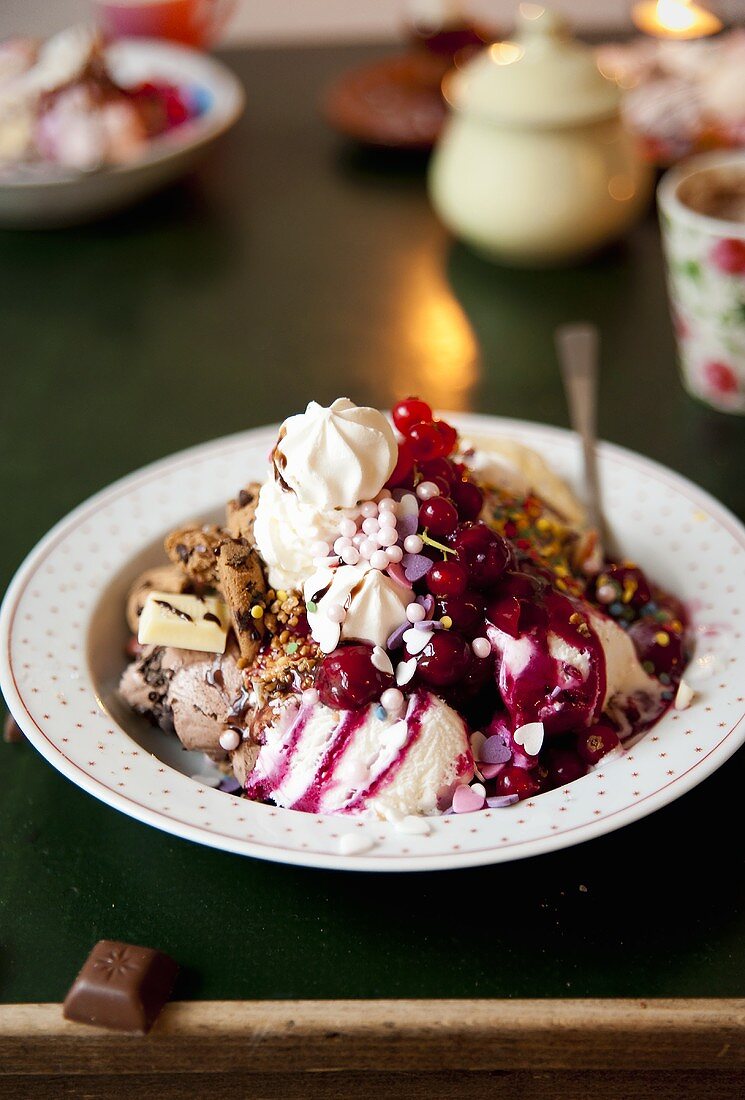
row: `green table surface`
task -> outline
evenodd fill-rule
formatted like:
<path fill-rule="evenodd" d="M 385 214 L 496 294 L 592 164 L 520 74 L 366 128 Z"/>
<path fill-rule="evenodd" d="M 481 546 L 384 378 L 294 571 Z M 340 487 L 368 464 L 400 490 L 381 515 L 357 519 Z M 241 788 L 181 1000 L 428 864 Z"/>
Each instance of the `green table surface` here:
<path fill-rule="evenodd" d="M 199 441 L 282 418 L 314 398 L 324 402 L 344 392 L 360 402 L 388 406 L 397 396 L 419 391 L 442 408 L 469 409 L 565 425 L 567 416 L 552 348 L 553 327 L 574 318 L 594 320 L 603 332 L 601 435 L 660 460 L 704 486 L 741 516 L 745 515 L 745 421 L 711 412 L 685 395 L 677 380 L 657 230 L 651 215 L 619 247 L 581 268 L 540 273 L 494 268 L 448 239 L 426 202 L 423 160 L 352 151 L 327 130 L 316 112 L 319 93 L 332 76 L 379 48 L 244 50 L 225 55 L 247 85 L 245 118 L 195 178 L 115 219 L 77 231 L 0 233 L 1 418 L 3 534 L 0 550 L 0 587 L 50 525 L 90 494 L 142 464 Z M 103 936 L 154 945 L 171 953 L 183 967 L 176 994 L 184 998 L 739 996 L 745 994 L 745 861 L 741 814 L 745 756 L 740 753 L 686 798 L 622 831 L 557 854 L 483 869 L 428 875 L 370 876 L 297 869 L 225 854 L 170 837 L 106 807 L 59 776 L 29 745 L 0 745 L 0 997 L 4 1002 L 60 1000 L 93 942 Z"/>

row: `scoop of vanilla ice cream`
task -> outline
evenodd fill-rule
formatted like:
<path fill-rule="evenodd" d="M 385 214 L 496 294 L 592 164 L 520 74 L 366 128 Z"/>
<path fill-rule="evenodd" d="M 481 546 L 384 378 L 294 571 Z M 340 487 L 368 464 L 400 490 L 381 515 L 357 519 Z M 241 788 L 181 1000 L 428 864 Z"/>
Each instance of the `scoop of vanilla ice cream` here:
<path fill-rule="evenodd" d="M 473 758 L 464 722 L 457 713 L 435 695 L 422 691 L 410 697 L 405 716 L 382 714 L 374 704 L 360 711 L 338 711 L 320 704 L 304 705 L 279 719 L 265 731 L 265 741 L 246 786 L 249 797 L 271 799 L 279 806 L 317 813 L 373 813 L 380 818 L 436 813 L 438 790 L 457 782 L 468 782 L 473 774 Z"/>
<path fill-rule="evenodd" d="M 582 529 L 587 526 L 587 515 L 585 509 L 563 480 L 553 471 L 540 454 L 512 439 L 471 436 L 462 442 L 462 448 L 474 447 L 473 453 L 465 457 L 466 463 L 483 483 L 516 495 L 534 493 L 570 525 Z"/>
<path fill-rule="evenodd" d="M 348 398 L 338 398 L 328 408 L 311 401 L 305 412 L 291 417 L 283 423 L 274 455 L 275 466 L 282 480 L 292 489 L 303 504 L 320 509 L 348 508 L 377 495 L 384 486 L 397 461 L 398 449 L 393 431 L 383 414 L 374 408 L 356 406 Z"/>
<path fill-rule="evenodd" d="M 304 584 L 304 596 L 306 603 L 314 601 L 317 611 L 306 611 L 311 633 L 323 652 L 331 652 L 341 639 L 361 641 L 384 647 L 390 634 L 405 621 L 407 605 L 411 597 L 411 591 L 402 587 L 385 574 L 364 562 L 356 566 L 342 566 L 334 570 L 319 570 Z M 329 618 L 328 611 L 336 605 L 345 609 L 345 617 L 341 625 Z M 320 592 L 324 592 L 320 599 L 312 600 Z"/>
<path fill-rule="evenodd" d="M 659 681 L 647 674 L 640 662 L 631 638 L 613 619 L 588 610 L 590 623 L 602 647 L 605 658 L 606 689 L 603 710 L 615 718 L 630 697 L 646 697 L 654 709 L 660 706 L 662 687 Z"/>
<path fill-rule="evenodd" d="M 338 509 L 327 511 L 301 502 L 294 493 L 284 490 L 275 480 L 268 480 L 260 490 L 255 518 L 253 535 L 259 552 L 267 567 L 269 584 L 276 589 L 301 589 L 305 581 L 315 570 L 312 553 L 313 542 L 319 540 L 331 543 L 338 537 L 338 526 L 341 519 L 357 515 L 355 510 Z"/>

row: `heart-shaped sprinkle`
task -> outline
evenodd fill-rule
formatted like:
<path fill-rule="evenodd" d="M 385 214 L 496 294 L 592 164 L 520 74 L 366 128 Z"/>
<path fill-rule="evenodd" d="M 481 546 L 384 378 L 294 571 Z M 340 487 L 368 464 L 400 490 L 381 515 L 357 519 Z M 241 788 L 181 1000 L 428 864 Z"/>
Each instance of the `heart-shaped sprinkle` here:
<path fill-rule="evenodd" d="M 484 786 L 480 783 L 472 783 L 471 786 L 471 790 L 478 794 L 483 798 L 487 797 L 486 796 L 486 790 Z"/>
<path fill-rule="evenodd" d="M 393 667 L 390 658 L 384 649 L 379 646 L 374 646 L 371 658 L 371 663 L 376 669 L 386 674 L 393 675 Z"/>
<path fill-rule="evenodd" d="M 489 780 L 494 778 L 506 767 L 506 763 L 494 764 L 487 764 L 479 761 L 478 769 L 485 780 Z"/>
<path fill-rule="evenodd" d="M 413 627 L 404 633 L 403 637 L 407 652 L 411 655 L 415 655 L 421 652 L 428 645 L 432 635 L 432 630 L 421 630 Z"/>
<path fill-rule="evenodd" d="M 679 710 L 687 709 L 691 704 L 694 697 L 695 693 L 688 683 L 681 678 L 675 698 L 674 709 Z"/>
<path fill-rule="evenodd" d="M 502 737 L 498 735 L 492 735 L 483 742 L 478 760 L 483 763 L 488 764 L 503 764 L 508 762 L 512 755 L 511 751 Z"/>
<path fill-rule="evenodd" d="M 513 795 L 495 796 L 486 799 L 487 806 L 491 809 L 496 809 L 505 808 L 516 803 L 519 799 L 517 794 L 511 794 Z"/>
<path fill-rule="evenodd" d="M 523 747 L 527 755 L 532 756 L 537 756 L 543 744 L 544 736 L 544 727 L 542 722 L 533 722 L 521 726 L 516 729 L 513 734 L 513 738 L 516 744 Z"/>
<path fill-rule="evenodd" d="M 415 495 L 410 492 L 408 492 L 401 497 L 398 503 L 397 513 L 398 517 L 398 529 L 401 533 L 401 522 L 405 521 L 409 529 L 406 530 L 406 534 L 411 534 L 415 533 L 418 525 L 418 515 L 420 503 Z M 412 519 L 416 522 L 412 529 L 410 524 Z"/>
<path fill-rule="evenodd" d="M 411 590 L 412 585 L 406 576 L 403 565 L 399 563 L 390 563 L 387 568 L 387 572 L 390 578 L 407 590 Z"/>
<path fill-rule="evenodd" d="M 483 746 L 486 741 L 485 735 L 479 731 L 474 731 L 469 738 L 472 752 L 475 760 L 480 761 L 484 758 L 481 755 Z"/>
<path fill-rule="evenodd" d="M 470 787 L 466 785 L 459 785 L 453 793 L 452 806 L 453 810 L 456 814 L 475 812 L 480 810 L 484 807 L 485 801 L 484 796 L 475 791 Z"/>
<path fill-rule="evenodd" d="M 386 648 L 390 650 L 394 650 L 400 647 L 403 643 L 403 637 L 405 632 L 410 628 L 411 624 L 407 621 L 403 623 L 390 634 L 386 642 Z"/>
<path fill-rule="evenodd" d="M 430 594 L 425 594 L 427 595 L 417 597 L 416 603 L 423 607 L 426 619 L 432 619 L 435 607 L 435 598 Z"/>
<path fill-rule="evenodd" d="M 411 658 L 410 660 L 398 663 L 395 673 L 396 684 L 400 687 L 410 682 L 416 672 L 417 662 L 415 658 Z"/>
<path fill-rule="evenodd" d="M 402 562 L 406 579 L 413 584 L 422 579 L 430 571 L 434 564 L 433 560 L 422 554 L 407 554 L 403 557 Z"/>

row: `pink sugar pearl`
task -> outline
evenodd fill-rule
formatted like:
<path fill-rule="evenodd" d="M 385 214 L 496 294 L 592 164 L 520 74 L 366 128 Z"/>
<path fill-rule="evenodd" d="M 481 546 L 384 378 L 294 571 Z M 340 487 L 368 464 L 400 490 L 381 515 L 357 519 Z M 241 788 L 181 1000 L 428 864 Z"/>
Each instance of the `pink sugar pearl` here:
<path fill-rule="evenodd" d="M 484 637 L 478 637 L 473 639 L 472 644 L 472 649 L 477 658 L 483 659 L 487 658 L 491 652 L 491 646 L 489 640 Z"/>
<path fill-rule="evenodd" d="M 241 738 L 238 732 L 234 730 L 227 730 L 220 735 L 219 740 L 220 746 L 226 751 L 233 751 L 238 748 Z"/>
<path fill-rule="evenodd" d="M 389 496 L 388 497 L 381 499 L 378 506 L 380 516 L 388 512 L 394 512 L 396 507 L 395 501 Z"/>
<path fill-rule="evenodd" d="M 357 532 L 357 526 L 354 520 L 346 518 L 341 521 L 339 525 L 340 536 L 351 539 Z"/>
<path fill-rule="evenodd" d="M 337 603 L 333 603 L 326 609 L 326 617 L 332 622 L 339 624 L 343 622 L 346 617 L 346 612 L 343 606 Z"/>
<path fill-rule="evenodd" d="M 386 528 L 395 529 L 397 526 L 397 518 L 394 512 L 390 511 L 380 513 L 378 520 L 380 529 Z"/>
<path fill-rule="evenodd" d="M 377 544 L 374 540 L 367 538 L 360 544 L 359 549 L 361 557 L 369 561 L 372 555 L 378 549 Z"/>
<path fill-rule="evenodd" d="M 363 532 L 369 536 L 377 534 L 379 527 L 378 519 L 373 518 L 367 518 L 363 521 L 362 528 Z"/>
<path fill-rule="evenodd" d="M 400 563 L 403 556 L 403 552 L 402 548 L 396 545 L 394 545 L 387 548 L 386 552 L 389 562 L 394 563 Z"/>
<path fill-rule="evenodd" d="M 334 552 L 340 556 L 342 556 L 344 551 L 352 546 L 351 539 L 341 536 L 336 539 L 333 546 Z"/>
<path fill-rule="evenodd" d="M 403 692 L 396 688 L 389 688 L 383 692 L 380 699 L 380 703 L 388 713 L 398 713 L 402 708 L 404 700 Z"/>
<path fill-rule="evenodd" d="M 421 500 L 428 500 L 440 495 L 439 487 L 434 482 L 428 481 L 423 481 L 416 487 L 416 495 Z"/>
<path fill-rule="evenodd" d="M 370 556 L 370 564 L 374 569 L 383 570 L 387 568 L 389 561 L 386 551 L 376 549 Z"/>
<path fill-rule="evenodd" d="M 418 603 L 412 602 L 406 608 L 406 616 L 409 622 L 414 623 L 422 621 L 426 618 L 426 613 L 424 607 Z"/>
<path fill-rule="evenodd" d="M 353 566 L 358 564 L 360 560 L 360 551 L 355 547 L 351 545 L 341 552 L 342 561 L 347 565 Z"/>
<path fill-rule="evenodd" d="M 378 544 L 382 547 L 389 547 L 395 544 L 398 539 L 398 535 L 396 529 L 386 528 L 382 528 L 377 535 Z"/>
<path fill-rule="evenodd" d="M 404 541 L 404 548 L 407 553 L 416 554 L 420 553 L 423 548 L 423 541 L 419 535 L 408 535 Z"/>
<path fill-rule="evenodd" d="M 376 516 L 378 512 L 378 507 L 376 503 L 372 501 L 366 501 L 360 506 L 360 511 L 364 518 L 372 518 Z"/>
<path fill-rule="evenodd" d="M 307 688 L 302 693 L 301 698 L 303 705 L 311 706 L 317 704 L 319 701 L 319 694 L 316 688 Z"/>

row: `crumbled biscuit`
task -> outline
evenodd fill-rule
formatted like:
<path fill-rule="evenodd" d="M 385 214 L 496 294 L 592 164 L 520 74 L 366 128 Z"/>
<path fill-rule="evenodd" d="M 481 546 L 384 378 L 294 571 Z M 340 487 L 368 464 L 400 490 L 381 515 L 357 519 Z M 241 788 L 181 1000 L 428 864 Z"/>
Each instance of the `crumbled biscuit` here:
<path fill-rule="evenodd" d="M 244 538 L 249 544 L 254 545 L 253 530 L 259 492 L 261 487 L 259 482 L 252 482 L 240 491 L 235 499 L 227 503 L 226 531 L 234 538 Z"/>
<path fill-rule="evenodd" d="M 220 528 L 213 525 L 198 526 L 190 525 L 175 530 L 166 537 L 164 544 L 166 552 L 171 561 L 182 569 L 191 580 L 202 586 L 213 586 L 217 583 L 216 560 L 216 553 L 221 544 L 229 536 Z"/>

